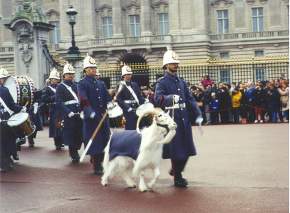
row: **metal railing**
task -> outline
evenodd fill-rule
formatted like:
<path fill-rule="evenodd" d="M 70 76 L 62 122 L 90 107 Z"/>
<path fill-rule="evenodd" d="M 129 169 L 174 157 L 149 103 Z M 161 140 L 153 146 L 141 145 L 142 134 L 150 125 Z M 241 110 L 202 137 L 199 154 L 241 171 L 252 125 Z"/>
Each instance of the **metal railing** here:
<path fill-rule="evenodd" d="M 230 83 L 235 82 L 242 82 L 268 80 L 277 79 L 282 77 L 284 78 L 288 78 L 289 66 L 288 56 L 281 56 L 277 57 L 250 58 L 246 59 L 239 58 L 224 60 L 210 60 L 199 63 L 198 64 L 190 61 L 181 62 L 179 67 L 178 74 L 181 77 L 191 85 L 195 85 L 199 84 L 204 75 L 209 75 L 212 80 L 217 83 L 220 82 Z M 154 84 L 159 77 L 163 76 L 164 71 L 161 64 L 153 64 L 149 65 L 145 64 L 130 64 L 133 71 L 133 79 L 141 86 L 146 86 Z M 121 69 L 120 65 L 108 65 L 99 67 L 100 73 L 108 88 L 115 88 L 121 79 Z"/>

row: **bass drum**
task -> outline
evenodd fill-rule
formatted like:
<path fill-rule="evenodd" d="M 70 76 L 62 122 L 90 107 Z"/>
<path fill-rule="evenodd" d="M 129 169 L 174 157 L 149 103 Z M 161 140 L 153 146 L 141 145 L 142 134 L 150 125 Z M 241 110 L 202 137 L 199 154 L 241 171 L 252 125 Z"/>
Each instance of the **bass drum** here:
<path fill-rule="evenodd" d="M 33 93 L 35 89 L 32 79 L 26 76 L 9 76 L 11 77 L 7 78 L 4 84 L 5 87 L 7 87 L 15 103 L 16 103 L 22 106 L 29 105 L 31 105 L 33 102 Z"/>

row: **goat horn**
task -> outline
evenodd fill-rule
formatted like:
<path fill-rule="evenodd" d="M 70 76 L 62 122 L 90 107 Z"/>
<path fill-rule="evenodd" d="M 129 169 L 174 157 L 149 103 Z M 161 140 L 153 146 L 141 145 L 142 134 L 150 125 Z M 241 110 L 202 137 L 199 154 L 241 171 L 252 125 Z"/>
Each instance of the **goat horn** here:
<path fill-rule="evenodd" d="M 158 113 L 156 109 L 155 108 L 151 111 L 148 111 L 140 115 L 138 118 L 136 126 L 136 131 L 140 134 L 141 133 L 140 130 L 139 126 L 142 118 L 146 115 L 151 115 L 149 114 L 155 115 L 159 114 Z"/>

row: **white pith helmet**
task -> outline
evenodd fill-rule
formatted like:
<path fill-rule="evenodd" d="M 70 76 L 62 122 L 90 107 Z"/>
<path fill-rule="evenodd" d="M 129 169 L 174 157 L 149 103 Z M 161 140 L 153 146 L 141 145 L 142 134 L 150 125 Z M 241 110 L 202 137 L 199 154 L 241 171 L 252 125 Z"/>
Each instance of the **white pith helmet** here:
<path fill-rule="evenodd" d="M 72 74 L 76 74 L 75 73 L 74 69 L 72 65 L 68 63 L 67 62 L 64 66 L 63 71 L 63 75 L 66 74 L 70 74 L 68 73 Z"/>
<path fill-rule="evenodd" d="M 131 69 L 128 65 L 124 65 L 121 70 L 122 72 L 122 77 L 125 75 L 129 74 L 133 74 L 132 70 Z"/>
<path fill-rule="evenodd" d="M 56 68 L 53 68 L 50 73 L 49 78 L 50 79 L 55 79 L 60 80 L 60 75 Z"/>
<path fill-rule="evenodd" d="M 172 50 L 167 50 L 164 55 L 163 58 L 163 68 L 165 68 L 165 65 L 173 63 L 179 64 L 181 62 L 178 59 L 178 55 Z"/>
<path fill-rule="evenodd" d="M 4 68 L 0 68 L 0 78 L 5 78 L 10 76 L 10 75 L 6 69 Z"/>
<path fill-rule="evenodd" d="M 97 68 L 96 62 L 94 58 L 93 58 L 87 54 L 88 55 L 84 58 L 83 63 L 83 69 L 89 68 L 90 67 Z"/>

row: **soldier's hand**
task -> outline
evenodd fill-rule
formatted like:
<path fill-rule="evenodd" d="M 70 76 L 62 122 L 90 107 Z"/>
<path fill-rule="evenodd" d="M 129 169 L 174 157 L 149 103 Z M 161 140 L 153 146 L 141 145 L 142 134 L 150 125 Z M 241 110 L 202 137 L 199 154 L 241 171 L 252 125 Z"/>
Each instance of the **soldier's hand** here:
<path fill-rule="evenodd" d="M 199 125 L 200 127 L 202 124 L 203 120 L 204 119 L 200 116 L 196 118 L 195 123 Z"/>
<path fill-rule="evenodd" d="M 68 115 L 69 118 L 73 117 L 75 114 L 74 112 L 70 112 Z"/>
<path fill-rule="evenodd" d="M 173 95 L 173 99 L 174 103 L 178 103 L 180 98 L 180 96 L 178 95 Z"/>
<path fill-rule="evenodd" d="M 127 112 L 131 112 L 133 109 L 130 107 L 127 111 Z"/>
<path fill-rule="evenodd" d="M 93 112 L 90 114 L 90 118 L 93 119 L 94 119 L 96 114 L 97 113 Z"/>
<path fill-rule="evenodd" d="M 25 106 L 23 106 L 21 110 L 21 112 L 26 112 L 27 111 L 27 107 Z"/>

